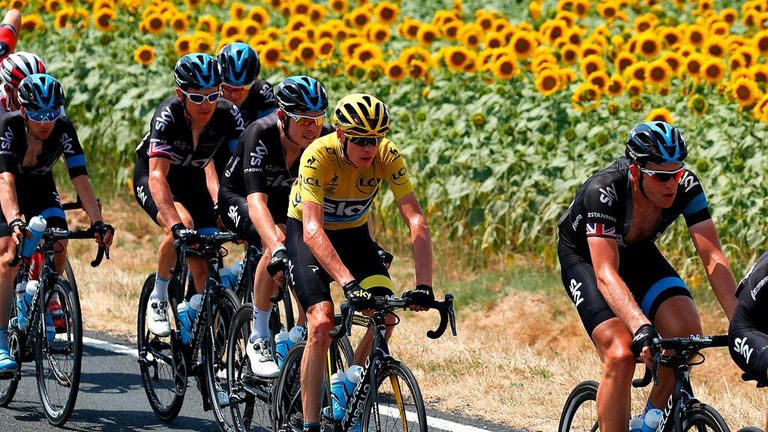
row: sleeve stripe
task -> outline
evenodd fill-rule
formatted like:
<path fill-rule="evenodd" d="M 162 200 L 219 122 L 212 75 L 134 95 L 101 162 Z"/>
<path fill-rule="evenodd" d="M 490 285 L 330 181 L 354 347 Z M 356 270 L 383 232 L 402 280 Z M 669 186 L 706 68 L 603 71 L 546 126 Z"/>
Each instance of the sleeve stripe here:
<path fill-rule="evenodd" d="M 86 164 L 85 160 L 85 156 L 81 154 L 82 155 L 78 155 L 67 158 L 66 159 L 67 169 L 71 169 L 79 167 L 84 167 Z"/>
<path fill-rule="evenodd" d="M 230 153 L 234 153 L 235 151 L 239 140 L 238 139 L 235 139 L 228 141 L 228 143 L 227 143 Z"/>
<path fill-rule="evenodd" d="M 704 192 L 702 192 L 692 200 L 689 203 L 684 210 L 683 213 L 684 216 L 689 216 L 707 207 L 707 201 Z"/>

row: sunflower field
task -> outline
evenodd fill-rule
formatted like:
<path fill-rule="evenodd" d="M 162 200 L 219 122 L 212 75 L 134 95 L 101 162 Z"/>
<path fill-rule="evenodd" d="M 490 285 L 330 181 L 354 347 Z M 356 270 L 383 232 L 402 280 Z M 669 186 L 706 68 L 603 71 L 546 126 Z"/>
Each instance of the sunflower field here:
<path fill-rule="evenodd" d="M 182 54 L 199 51 L 215 54 L 222 45 L 236 40 L 248 43 L 261 55 L 262 77 L 275 84 L 290 74 L 310 74 L 324 83 L 332 102 L 353 91 L 373 93 L 387 103 L 394 118 L 392 137 L 406 155 L 421 200 L 436 236 L 477 263 L 513 252 L 535 253 L 554 264 L 557 220 L 587 176 L 622 154 L 627 130 L 644 119 L 662 119 L 679 127 L 689 143 L 689 166 L 702 178 L 722 239 L 738 272 L 768 244 L 766 193 L 766 124 L 768 120 L 768 1 L 550 0 L 383 1 L 345 0 L 255 0 L 247 3 L 229 0 L 1 0 L 0 7 L 21 9 L 24 22 L 18 49 L 38 53 L 66 87 L 68 114 L 74 119 L 102 190 L 114 190 L 130 199 L 129 181 L 135 149 L 157 104 L 173 92 L 172 66 Z M 687 269 L 697 268 L 681 223 L 662 244 Z M 377 208 L 386 231 L 401 226 L 388 193 Z"/>

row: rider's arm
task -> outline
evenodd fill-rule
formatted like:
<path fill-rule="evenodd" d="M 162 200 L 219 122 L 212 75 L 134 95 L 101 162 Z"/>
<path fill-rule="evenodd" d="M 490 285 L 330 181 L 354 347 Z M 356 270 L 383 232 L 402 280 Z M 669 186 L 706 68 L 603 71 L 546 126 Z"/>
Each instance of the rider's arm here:
<path fill-rule="evenodd" d="M 15 175 L 11 172 L 2 172 L 0 175 L 0 206 L 7 222 L 10 222 L 16 219 L 21 219 L 21 215 L 18 204 L 15 183 Z"/>
<path fill-rule="evenodd" d="M 172 227 L 178 223 L 181 223 L 181 219 L 174 205 L 173 199 L 167 179 L 170 168 L 170 159 L 154 157 L 149 159 L 149 180 L 148 180 L 150 192 L 156 204 L 159 213 L 165 221 L 168 228 Z"/>
<path fill-rule="evenodd" d="M 355 279 L 351 273 L 342 262 L 333 246 L 327 236 L 323 227 L 323 209 L 321 205 L 314 202 L 305 201 L 301 203 L 302 207 L 303 229 L 303 239 L 305 243 L 321 265 L 333 279 L 343 286 Z"/>
<path fill-rule="evenodd" d="M 204 169 L 206 178 L 206 183 L 208 191 L 214 204 L 218 203 L 219 179 L 215 168 L 215 164 L 210 160 L 206 165 Z"/>
<path fill-rule="evenodd" d="M 430 230 L 419 203 L 416 197 L 415 193 L 411 192 L 403 197 L 397 202 L 402 216 L 409 228 L 411 236 L 411 240 L 415 264 L 416 278 L 416 283 L 432 286 L 432 273 L 433 263 L 432 246 Z"/>
<path fill-rule="evenodd" d="M 262 242 L 262 246 L 271 251 L 283 245 L 280 240 L 278 234 L 278 229 L 267 206 L 268 194 L 261 192 L 248 194 L 247 199 L 248 211 L 249 217 L 253 222 L 256 229 Z"/>
<path fill-rule="evenodd" d="M 698 254 L 703 264 L 708 278 L 716 296 L 727 316 L 730 321 L 738 302 L 735 296 L 736 283 L 728 263 L 723 253 L 719 239 L 712 218 L 689 227 L 689 232 Z"/>
<path fill-rule="evenodd" d="M 73 186 L 77 194 L 81 200 L 83 209 L 90 219 L 92 224 L 99 221 L 102 221 L 101 209 L 100 209 L 91 184 L 87 175 L 81 175 L 72 179 Z"/>
<path fill-rule="evenodd" d="M 66 128 L 65 135 L 61 135 L 67 138 L 67 143 L 64 148 L 63 155 L 71 180 L 77 194 L 80 198 L 84 210 L 92 222 L 102 221 L 101 209 L 100 209 L 87 173 L 86 162 L 84 153 L 76 131 L 74 127 L 67 117 L 63 117 L 62 122 Z"/>
<path fill-rule="evenodd" d="M 638 305 L 626 284 L 618 274 L 619 260 L 618 242 L 614 239 L 605 237 L 588 237 L 588 243 L 592 262 L 596 277 L 598 289 L 614 313 L 626 324 L 630 331 L 634 334 L 642 325 L 651 324 Z"/>

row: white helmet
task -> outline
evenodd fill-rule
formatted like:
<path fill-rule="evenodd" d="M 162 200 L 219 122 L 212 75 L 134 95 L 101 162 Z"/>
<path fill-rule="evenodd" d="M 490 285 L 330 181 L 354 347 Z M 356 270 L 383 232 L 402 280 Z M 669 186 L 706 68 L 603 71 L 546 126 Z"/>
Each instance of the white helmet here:
<path fill-rule="evenodd" d="M 20 82 L 29 75 L 41 73 L 46 73 L 46 68 L 43 62 L 37 55 L 27 52 L 19 51 L 21 52 L 15 52 L 7 56 L 0 64 L 0 78 L 8 85 L 13 88 L 18 88 Z"/>

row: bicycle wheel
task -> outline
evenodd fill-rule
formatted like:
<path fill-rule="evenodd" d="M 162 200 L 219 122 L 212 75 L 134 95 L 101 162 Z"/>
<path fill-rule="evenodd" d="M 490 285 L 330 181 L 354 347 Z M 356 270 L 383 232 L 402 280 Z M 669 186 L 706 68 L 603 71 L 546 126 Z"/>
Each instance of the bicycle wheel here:
<path fill-rule="evenodd" d="M 235 428 L 239 431 L 247 431 L 264 432 L 272 430 L 271 408 L 273 385 L 275 380 L 268 380 L 260 379 L 251 372 L 249 359 L 246 353 L 246 348 L 251 331 L 253 308 L 252 304 L 244 304 L 238 311 L 233 322 L 229 337 L 227 355 L 227 375 L 230 392 L 230 410 Z"/>
<path fill-rule="evenodd" d="M 375 431 L 390 432 L 401 431 L 408 432 L 415 431 L 424 432 L 428 431 L 424 402 L 415 377 L 406 365 L 396 360 L 392 360 L 383 364 L 377 372 L 376 389 L 371 389 L 367 397 L 362 419 L 362 431 Z"/>
<path fill-rule="evenodd" d="M 183 404 L 187 381 L 187 373 L 186 364 L 183 359 L 179 337 L 174 325 L 169 336 L 165 337 L 160 337 L 149 332 L 147 325 L 147 311 L 150 295 L 153 291 L 155 280 L 154 272 L 145 281 L 140 298 L 137 325 L 137 344 L 139 356 L 138 361 L 140 368 L 143 386 L 152 409 L 157 417 L 164 422 L 172 422 L 178 415 Z M 169 294 L 169 309 L 173 317 L 172 323 L 177 324 L 175 296 Z M 176 285 L 175 278 L 172 278 L 169 287 L 169 293 L 178 291 L 172 291 L 170 285 Z"/>
<path fill-rule="evenodd" d="M 738 430 L 738 432 L 763 432 L 762 429 L 757 428 L 759 427 L 754 427 L 750 426 L 749 427 L 745 427 Z"/>
<path fill-rule="evenodd" d="M 272 408 L 273 430 L 277 432 L 286 432 L 299 431 L 303 429 L 303 412 L 300 389 L 300 371 L 301 361 L 306 343 L 304 342 L 299 342 L 288 352 L 282 366 L 281 372 L 277 380 L 272 401 Z"/>
<path fill-rule="evenodd" d="M 79 299 L 66 280 L 56 277 L 50 285 L 45 288 L 40 314 L 36 317 L 35 355 L 38 391 L 48 420 L 52 425 L 61 426 L 67 421 L 75 406 L 79 387 L 82 355 L 82 324 Z M 50 310 L 57 300 L 60 304 L 60 308 L 63 318 L 53 321 Z"/>
<path fill-rule="evenodd" d="M 22 336 L 16 327 L 8 326 L 8 339 L 9 353 L 17 363 L 16 373 L 9 379 L 0 380 L 0 407 L 6 407 L 13 399 L 18 386 L 23 358 L 21 351 L 22 347 L 26 345 L 23 334 Z M 16 315 L 16 309 L 12 302 L 9 308 L 9 323 Z"/>
<path fill-rule="evenodd" d="M 677 429 L 685 432 L 689 431 L 702 432 L 710 431 L 715 432 L 730 432 L 729 428 L 720 414 L 712 407 L 702 403 L 697 403 L 688 409 L 685 417 L 682 421 L 682 428 Z"/>
<path fill-rule="evenodd" d="M 227 344 L 229 337 L 229 331 L 239 308 L 239 302 L 234 292 L 220 285 L 218 290 L 211 296 L 213 317 L 209 317 L 205 332 L 202 353 L 202 359 L 205 369 L 208 396 L 212 406 L 215 419 L 220 429 L 225 432 L 231 432 L 235 431 L 234 421 L 231 417 L 231 411 L 226 409 L 229 405 L 230 390 L 227 375 Z"/>
<path fill-rule="evenodd" d="M 70 262 L 67 258 L 66 263 L 65 272 L 67 281 L 68 281 L 71 287 L 74 292 L 78 292 L 77 282 L 76 281 L 73 269 Z"/>
<path fill-rule="evenodd" d="M 568 397 L 562 412 L 558 432 L 583 432 L 587 431 L 594 432 L 598 431 L 596 396 L 598 387 L 598 383 L 594 381 L 584 381 L 579 384 L 573 389 Z"/>

